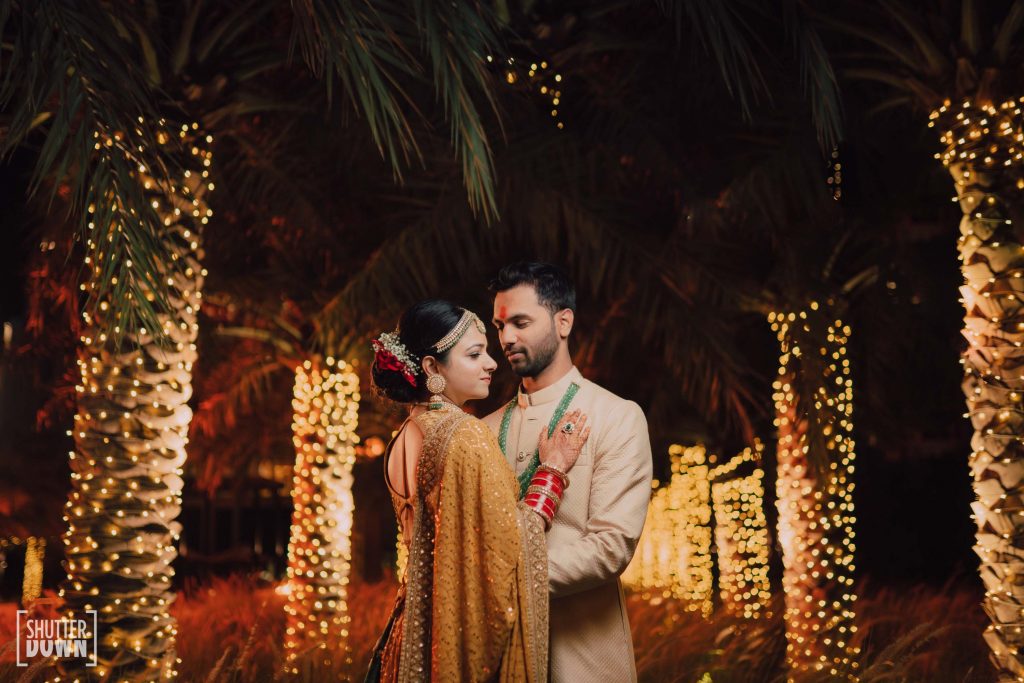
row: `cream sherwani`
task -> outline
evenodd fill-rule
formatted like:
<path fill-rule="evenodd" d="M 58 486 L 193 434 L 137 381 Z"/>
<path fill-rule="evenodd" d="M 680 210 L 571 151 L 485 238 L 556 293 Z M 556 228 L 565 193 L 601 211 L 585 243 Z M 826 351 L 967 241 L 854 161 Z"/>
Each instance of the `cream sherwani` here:
<path fill-rule="evenodd" d="M 624 597 L 619 578 L 631 559 L 643 527 L 651 494 L 652 458 L 647 422 L 640 407 L 583 378 L 575 367 L 556 383 L 531 394 L 519 393 L 512 413 L 504 454 L 518 475 L 525 469 L 562 396 L 573 381 L 581 387 L 566 411 L 580 408 L 587 416 L 591 434 L 570 474 L 570 482 L 548 536 L 550 596 L 550 676 L 553 683 L 603 682 L 616 683 L 636 680 L 635 660 Z M 484 422 L 498 435 L 504 408 L 486 417 Z"/>

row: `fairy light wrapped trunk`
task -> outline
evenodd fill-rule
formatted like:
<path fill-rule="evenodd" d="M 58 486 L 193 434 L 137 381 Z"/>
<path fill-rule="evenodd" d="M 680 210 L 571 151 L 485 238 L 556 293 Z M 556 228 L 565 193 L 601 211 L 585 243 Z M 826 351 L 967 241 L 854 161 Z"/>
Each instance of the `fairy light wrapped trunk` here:
<path fill-rule="evenodd" d="M 43 570 L 46 542 L 44 537 L 28 537 L 26 541 L 26 547 L 24 559 L 24 566 L 22 596 L 22 605 L 26 606 L 41 596 L 42 591 Z"/>
<path fill-rule="evenodd" d="M 668 483 L 655 489 L 649 507 L 648 516 L 633 559 L 621 578 L 628 586 L 645 591 L 661 591 L 662 597 L 682 600 L 689 611 L 700 611 L 705 617 L 710 615 L 712 603 L 711 515 L 709 470 L 709 458 L 703 446 L 673 445 L 668 449 L 672 475 Z"/>
<path fill-rule="evenodd" d="M 359 395 L 359 377 L 348 363 L 329 358 L 308 360 L 296 369 L 293 405 L 293 440 L 296 452 L 292 494 L 294 507 L 288 554 L 288 600 L 286 606 L 286 672 L 292 674 L 342 670 L 349 664 L 347 639 L 350 620 L 346 603 L 351 563 L 351 539 L 354 505 L 352 491 Z"/>
<path fill-rule="evenodd" d="M 967 414 L 974 429 L 969 465 L 977 500 L 971 505 L 977 526 L 975 549 L 980 559 L 980 574 L 985 587 L 984 608 L 991 622 L 984 635 L 1001 681 L 1024 681 L 1024 631 L 1024 583 L 1019 579 L 1024 573 L 1024 421 L 1021 405 L 1024 388 L 1024 245 L 1014 218 L 1019 218 L 1023 186 L 1024 128 L 1021 123 L 1024 98 L 995 105 L 966 101 L 942 106 L 931 114 L 930 127 L 938 127 L 945 148 L 941 157 L 956 186 L 956 201 L 963 213 L 957 245 L 965 284 L 960 289 L 965 312 L 963 334 L 968 343 L 962 357 Z"/>
<path fill-rule="evenodd" d="M 854 634 L 854 513 L 853 500 L 854 442 L 852 436 L 852 384 L 845 347 L 851 330 L 813 301 L 808 308 L 797 313 L 771 313 L 768 318 L 780 344 L 780 367 L 774 384 L 775 424 L 778 430 L 777 477 L 778 537 L 783 550 L 787 660 L 792 681 L 807 673 L 825 673 L 840 680 L 856 680 L 856 649 L 850 642 Z"/>
<path fill-rule="evenodd" d="M 141 183 L 161 223 L 150 228 L 170 259 L 153 265 L 168 294 L 164 308 L 155 293 L 147 290 L 146 299 L 156 308 L 164 339 L 144 328 L 117 330 L 124 338 L 120 346 L 104 332 L 115 315 L 116 302 L 98 294 L 101 270 L 112 267 L 104 247 L 109 234 L 121 226 L 90 224 L 87 259 L 88 278 L 81 288 L 88 295 L 78 362 L 81 373 L 73 431 L 75 450 L 70 453 L 71 490 L 64 515 L 68 525 L 64 539 L 67 576 L 61 587 L 65 616 L 84 616 L 84 610 L 98 610 L 98 666 L 86 668 L 81 660 L 60 660 L 61 680 L 157 681 L 176 677 L 175 637 L 177 626 L 168 609 L 173 600 L 171 563 L 177 557 L 174 542 L 179 537 L 182 481 L 191 411 L 188 406 L 204 277 L 200 232 L 212 214 L 205 198 L 214 185 L 209 181 L 212 138 L 201 134 L 197 123 L 174 131 L 165 130 L 156 137 L 173 155 L 181 145 L 185 158 L 179 183 L 158 179 L 140 164 L 132 181 Z"/>
<path fill-rule="evenodd" d="M 761 466 L 762 443 L 757 442 L 753 448 L 747 448 L 726 463 L 715 468 L 709 473 L 714 516 L 715 545 L 717 549 L 719 592 L 722 607 L 729 613 L 746 618 L 767 617 L 771 598 L 769 578 L 769 561 L 770 541 L 764 510 L 764 471 Z"/>

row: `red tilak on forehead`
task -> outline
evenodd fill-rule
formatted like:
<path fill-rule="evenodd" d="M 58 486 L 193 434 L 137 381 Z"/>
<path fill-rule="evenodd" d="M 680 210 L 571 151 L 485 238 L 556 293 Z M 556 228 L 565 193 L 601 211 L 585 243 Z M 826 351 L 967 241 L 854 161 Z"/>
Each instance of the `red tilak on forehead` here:
<path fill-rule="evenodd" d="M 499 311 L 499 319 L 500 319 L 504 320 L 507 316 L 507 310 L 506 306 L 500 306 Z"/>

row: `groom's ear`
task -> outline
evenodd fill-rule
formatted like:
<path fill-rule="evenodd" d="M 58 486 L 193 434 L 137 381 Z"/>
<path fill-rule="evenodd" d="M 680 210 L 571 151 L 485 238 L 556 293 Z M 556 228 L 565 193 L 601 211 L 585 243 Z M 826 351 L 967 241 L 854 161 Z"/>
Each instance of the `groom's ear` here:
<path fill-rule="evenodd" d="M 574 312 L 570 309 L 563 309 L 555 314 L 555 323 L 559 336 L 564 339 L 568 338 L 571 332 L 574 322 Z"/>

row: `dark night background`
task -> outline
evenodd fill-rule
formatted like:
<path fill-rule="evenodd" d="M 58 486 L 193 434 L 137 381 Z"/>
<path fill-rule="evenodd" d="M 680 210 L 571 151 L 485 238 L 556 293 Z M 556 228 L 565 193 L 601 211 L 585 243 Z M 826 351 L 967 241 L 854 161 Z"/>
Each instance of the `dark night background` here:
<path fill-rule="evenodd" d="M 453 156 L 446 108 L 423 73 L 398 77 L 422 157 L 392 162 L 378 150 L 360 105 L 340 87 L 328 99 L 322 80 L 289 45 L 291 10 L 272 5 L 203 58 L 194 50 L 179 70 L 161 80 L 162 112 L 177 120 L 201 119 L 214 136 L 212 219 L 204 235 L 206 279 L 195 372 L 178 584 L 252 569 L 278 579 L 284 567 L 291 507 L 291 405 L 294 362 L 330 343 L 361 375 L 360 437 L 386 439 L 399 420 L 369 390 L 370 338 L 393 326 L 403 308 L 428 295 L 453 299 L 489 319 L 488 279 L 502 264 L 525 257 L 562 263 L 577 282 L 579 306 L 571 351 L 585 375 L 646 409 L 658 478 L 667 476 L 669 444 L 701 442 L 726 459 L 758 437 L 766 443 L 767 521 L 775 523 L 773 391 L 779 348 L 765 313 L 833 299 L 852 332 L 849 347 L 854 392 L 856 575 L 869 586 L 960 591 L 981 598 L 968 462 L 972 429 L 964 414 L 958 225 L 961 217 L 949 173 L 935 157 L 942 147 L 921 102 L 890 106 L 891 87 L 855 76 L 882 51 L 844 29 L 862 22 L 897 35 L 903 26 L 871 3 L 730 3 L 750 44 L 760 83 L 743 89 L 720 63 L 712 30 L 670 3 L 511 2 L 500 33 L 515 66 L 499 58 L 487 66 L 494 102 L 475 96 L 494 159 L 496 219 L 470 210 L 462 165 Z M 33 174 L 45 137 L 36 130 L 0 162 L 0 320 L 12 337 L 0 350 L 0 536 L 45 535 L 57 549 L 68 485 L 82 256 L 72 181 Z M 355 465 L 355 570 L 370 581 L 387 574 L 394 550 L 395 527 L 377 459 L 367 446 Z M 824 77 L 798 49 L 789 19 L 803 14 L 817 27 L 841 97 L 841 137 L 834 147 L 816 124 L 823 100 L 812 84 Z M 907 3 L 907 11 L 944 37 L 952 54 L 964 52 L 949 28 L 959 20 L 959 2 Z M 490 329 L 490 350 L 500 363 L 490 397 L 472 410 L 485 415 L 510 397 L 516 384 Z M 162 13 L 152 38 L 162 60 L 184 23 L 177 4 L 153 3 Z M 561 77 L 557 119 L 548 112 L 556 81 L 528 78 L 525 65 L 546 60 Z M 242 5 L 231 2 L 208 8 L 197 25 L 197 41 Z M 53 588 L 62 575 L 58 551 L 46 557 L 45 587 Z M 10 572 L 0 582 L 0 598 L 13 599 L 21 577 Z M 1010 2 L 985 3 L 985 27 L 1007 11 Z M 264 69 L 247 60 L 264 47 L 280 59 Z"/>

